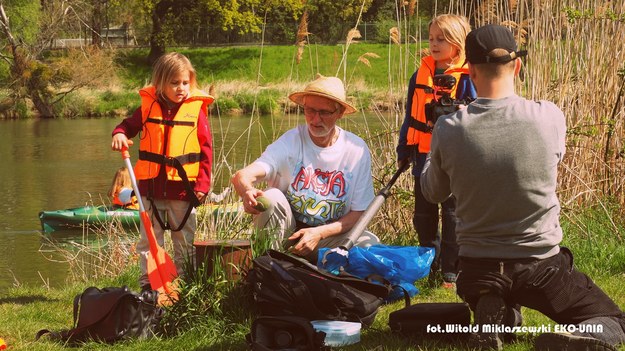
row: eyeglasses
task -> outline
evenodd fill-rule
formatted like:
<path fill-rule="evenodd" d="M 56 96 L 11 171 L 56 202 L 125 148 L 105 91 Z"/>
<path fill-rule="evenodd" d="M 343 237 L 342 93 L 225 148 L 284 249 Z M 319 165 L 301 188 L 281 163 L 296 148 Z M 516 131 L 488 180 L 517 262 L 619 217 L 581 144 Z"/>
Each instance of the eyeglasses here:
<path fill-rule="evenodd" d="M 331 111 L 323 110 L 319 110 L 308 107 L 304 107 L 304 114 L 308 116 L 313 116 L 317 114 L 323 119 L 332 117 L 337 111 L 338 110 Z"/>

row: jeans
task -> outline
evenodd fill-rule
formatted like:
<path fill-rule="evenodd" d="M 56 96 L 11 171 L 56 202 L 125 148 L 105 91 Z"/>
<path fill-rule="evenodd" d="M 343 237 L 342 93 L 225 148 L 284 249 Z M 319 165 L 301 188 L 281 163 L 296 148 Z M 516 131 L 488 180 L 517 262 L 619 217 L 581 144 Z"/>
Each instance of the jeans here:
<path fill-rule="evenodd" d="M 435 271 L 439 266 L 445 276 L 446 273 L 457 273 L 458 246 L 456 240 L 455 225 L 456 227 L 455 204 L 455 198 L 452 196 L 441 204 L 441 230 L 440 235 L 438 230 L 439 220 L 439 209 L 438 204 L 434 204 L 427 201 L 423 196 L 420 184 L 420 177 L 414 177 L 415 184 L 414 189 L 415 202 L 413 220 L 413 224 L 417 233 L 420 246 L 425 247 L 431 247 L 435 248 L 435 257 L 432 266 L 432 271 Z"/>
<path fill-rule="evenodd" d="M 559 253 L 546 259 L 488 259 L 459 257 L 459 273 L 457 281 L 457 293 L 474 310 L 480 296 L 489 292 L 502 294 L 507 306 L 521 305 L 539 311 L 559 324 L 575 325 L 582 324 L 601 324 L 605 331 L 599 334 L 585 333 L 578 333 L 578 335 L 595 337 L 614 345 L 625 342 L 625 315 L 615 303 L 586 275 L 576 270 L 573 264 L 573 254 L 563 246 Z"/>

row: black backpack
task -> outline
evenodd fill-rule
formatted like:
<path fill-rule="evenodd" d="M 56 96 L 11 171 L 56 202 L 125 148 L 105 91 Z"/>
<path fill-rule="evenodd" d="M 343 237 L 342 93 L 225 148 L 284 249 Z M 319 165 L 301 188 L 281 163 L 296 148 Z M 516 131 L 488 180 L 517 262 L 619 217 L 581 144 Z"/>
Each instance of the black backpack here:
<path fill-rule="evenodd" d="M 388 283 L 377 283 L 364 280 L 343 272 L 337 276 L 315 266 L 304 259 L 270 249 L 267 254 L 253 259 L 253 267 L 247 272 L 246 282 L 250 284 L 255 302 L 262 315 L 275 316 L 291 315 L 303 317 L 309 320 L 327 320 L 359 322 L 365 327 L 372 324 L 379 308 L 392 288 Z"/>
<path fill-rule="evenodd" d="M 325 332 L 319 332 L 315 330 L 309 320 L 296 316 L 262 316 L 253 321 L 250 333 L 246 335 L 246 340 L 250 350 L 255 351 L 289 350 L 294 351 L 316 351 L 330 349 L 324 346 Z"/>
<path fill-rule="evenodd" d="M 158 292 L 154 290 L 148 290 L 138 294 L 131 291 L 126 285 L 122 287 L 109 287 L 101 289 L 94 287 L 89 287 L 74 298 L 74 307 L 73 311 L 74 325 L 72 329 L 54 332 L 44 329 L 37 333 L 36 340 L 46 334 L 51 340 L 60 341 L 72 346 L 93 340 L 107 343 L 111 343 L 124 339 L 135 338 L 142 339 L 152 336 L 157 325 L 163 313 L 161 308 L 157 306 L 157 298 Z"/>

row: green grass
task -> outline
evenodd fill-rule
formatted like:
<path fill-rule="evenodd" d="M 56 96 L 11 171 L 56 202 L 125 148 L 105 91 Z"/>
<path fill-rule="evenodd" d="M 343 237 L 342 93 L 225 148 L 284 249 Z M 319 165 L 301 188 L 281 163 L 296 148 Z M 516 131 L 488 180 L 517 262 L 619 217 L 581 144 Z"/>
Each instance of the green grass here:
<path fill-rule="evenodd" d="M 357 99 L 359 106 L 370 107 L 372 102 L 385 101 L 375 96 L 385 96 L 388 91 L 401 92 L 395 98 L 403 98 L 403 89 L 409 76 L 415 69 L 414 54 L 407 55 L 406 51 L 414 53 L 417 46 L 355 43 L 349 46 L 348 53 L 339 71 L 345 45 L 311 45 L 306 47 L 300 63 L 296 63 L 297 48 L 292 45 L 191 48 L 171 48 L 188 56 L 197 71 L 200 87 L 206 89 L 213 86 L 219 113 L 248 113 L 271 114 L 285 110 L 286 97 L 295 87 L 314 79 L 317 73 L 329 76 L 338 76 L 347 83 L 349 94 Z M 148 49 L 119 49 L 115 56 L 117 82 L 106 88 L 101 87 L 95 88 L 84 87 L 65 96 L 56 107 L 57 116 L 70 118 L 100 116 L 127 116 L 139 105 L 138 90 L 149 83 L 151 78 L 151 66 L 146 60 Z M 18 117 L 27 117 L 32 114 L 27 109 L 14 110 Z M 392 74 L 388 72 L 405 72 Z"/>
<path fill-rule="evenodd" d="M 165 336 L 151 340 L 121 342 L 112 346 L 93 343 L 86 344 L 82 349 L 89 350 L 247 350 L 244 340 L 256 315 L 255 309 L 246 290 L 239 285 L 228 282 L 218 269 L 211 275 L 198 271 L 182 288 L 184 298 L 178 307 L 172 310 L 164 321 L 166 332 Z M 34 342 L 34 334 L 41 329 L 59 330 L 71 327 L 73 297 L 92 284 L 99 287 L 128 285 L 134 290 L 138 290 L 136 279 L 138 268 L 132 264 L 119 276 L 93 281 L 73 283 L 59 289 L 48 289 L 44 287 L 26 287 L 12 288 L 0 297 L 0 337 L 4 338 L 11 350 L 59 350 L 61 345 L 43 340 Z M 592 277 L 595 281 L 621 308 L 625 308 L 625 295 L 621 294 L 625 286 L 625 247 L 621 236 L 624 231 L 623 221 L 615 216 L 619 209 L 612 206 L 594 206 L 578 210 L 566 209 L 562 222 L 565 233 L 564 244 L 573 249 L 577 267 Z M 422 338 L 409 338 L 391 333 L 388 327 L 388 314 L 403 307 L 403 302 L 397 302 L 381 308 L 372 327 L 362 332 L 360 343 L 339 349 L 354 350 L 469 350 L 464 343 Z M 416 283 L 421 292 L 412 299 L 412 303 L 429 302 L 459 302 L 458 298 L 452 290 L 428 287 L 423 279 Z M 554 327 L 554 323 L 538 312 L 526 308 L 522 309 L 525 326 L 548 325 Z M 516 342 L 505 346 L 504 350 L 531 350 L 534 335 L 518 334 Z M 406 242 L 406 238 L 395 237 L 397 241 Z M 415 243 L 413 237 L 406 244 Z"/>
<path fill-rule="evenodd" d="M 257 81 L 260 65 L 260 84 L 281 82 L 289 80 L 304 82 L 314 79 L 316 73 L 332 76 L 336 75 L 343 77 L 343 71 L 337 72 L 346 45 L 311 45 L 306 47 L 301 61 L 298 65 L 295 60 L 297 48 L 292 45 L 271 45 L 262 47 L 257 46 L 197 48 L 189 49 L 185 48 L 171 49 L 182 53 L 188 57 L 196 69 L 200 83 L 207 84 L 216 81 L 245 80 L 253 82 Z M 346 62 L 347 68 L 347 77 L 362 77 L 368 86 L 385 89 L 388 85 L 388 72 L 395 71 L 389 65 L 389 56 L 396 58 L 405 50 L 415 51 L 415 46 L 376 44 L 355 43 L 349 46 Z M 141 86 L 150 76 L 150 68 L 145 59 L 148 49 L 138 49 L 119 52 L 117 63 L 122 69 L 122 77 L 128 87 Z M 370 67 L 357 59 L 364 53 L 375 53 L 379 58 L 369 57 Z M 394 61 L 390 65 L 397 65 Z"/>
<path fill-rule="evenodd" d="M 238 112 L 268 114 L 285 110 L 280 106 L 288 102 L 284 97 L 299 85 L 314 79 L 318 73 L 328 76 L 338 76 L 346 82 L 349 95 L 357 98 L 359 106 L 370 107 L 372 101 L 381 102 L 388 96 L 394 99 L 403 98 L 406 82 L 416 67 L 417 53 L 420 49 L 414 44 L 385 44 L 353 43 L 347 48 L 345 44 L 335 45 L 307 45 L 299 63 L 296 62 L 297 48 L 293 45 L 285 45 L 191 48 L 169 48 L 170 51 L 178 51 L 188 56 L 197 71 L 200 87 L 208 90 L 212 85 L 221 113 Z M 112 82 L 109 86 L 83 87 L 65 96 L 55 107 L 55 112 L 58 117 L 124 116 L 130 114 L 139 104 L 137 91 L 151 81 L 151 66 L 147 60 L 148 49 L 118 49 L 115 54 L 115 72 L 109 72 L 110 79 L 103 83 Z M 4 116 L 29 117 L 34 114 L 26 108 L 13 109 L 13 114 Z M 343 53 L 347 49 L 347 54 L 343 61 Z"/>

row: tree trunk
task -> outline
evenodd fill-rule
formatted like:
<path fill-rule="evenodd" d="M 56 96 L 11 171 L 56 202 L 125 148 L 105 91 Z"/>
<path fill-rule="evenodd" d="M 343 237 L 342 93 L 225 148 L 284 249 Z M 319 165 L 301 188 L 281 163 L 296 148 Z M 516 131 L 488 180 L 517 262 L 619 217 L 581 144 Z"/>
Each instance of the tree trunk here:
<path fill-rule="evenodd" d="M 101 47 L 102 43 L 102 7 L 101 0 L 94 0 L 93 3 L 92 21 L 91 26 L 91 31 L 92 45 L 96 47 Z"/>
<path fill-rule="evenodd" d="M 148 61 L 153 64 L 157 59 L 165 53 L 166 46 L 162 31 L 165 23 L 167 14 L 173 5 L 173 3 L 169 1 L 159 1 L 156 5 L 152 13 L 152 32 L 150 36 L 150 51 L 148 57 Z"/>
<path fill-rule="evenodd" d="M 54 118 L 55 114 L 54 110 L 51 104 L 49 103 L 43 98 L 40 95 L 37 91 L 33 91 L 30 95 L 30 98 L 33 103 L 34 107 L 37 111 L 40 117 L 45 118 Z"/>

